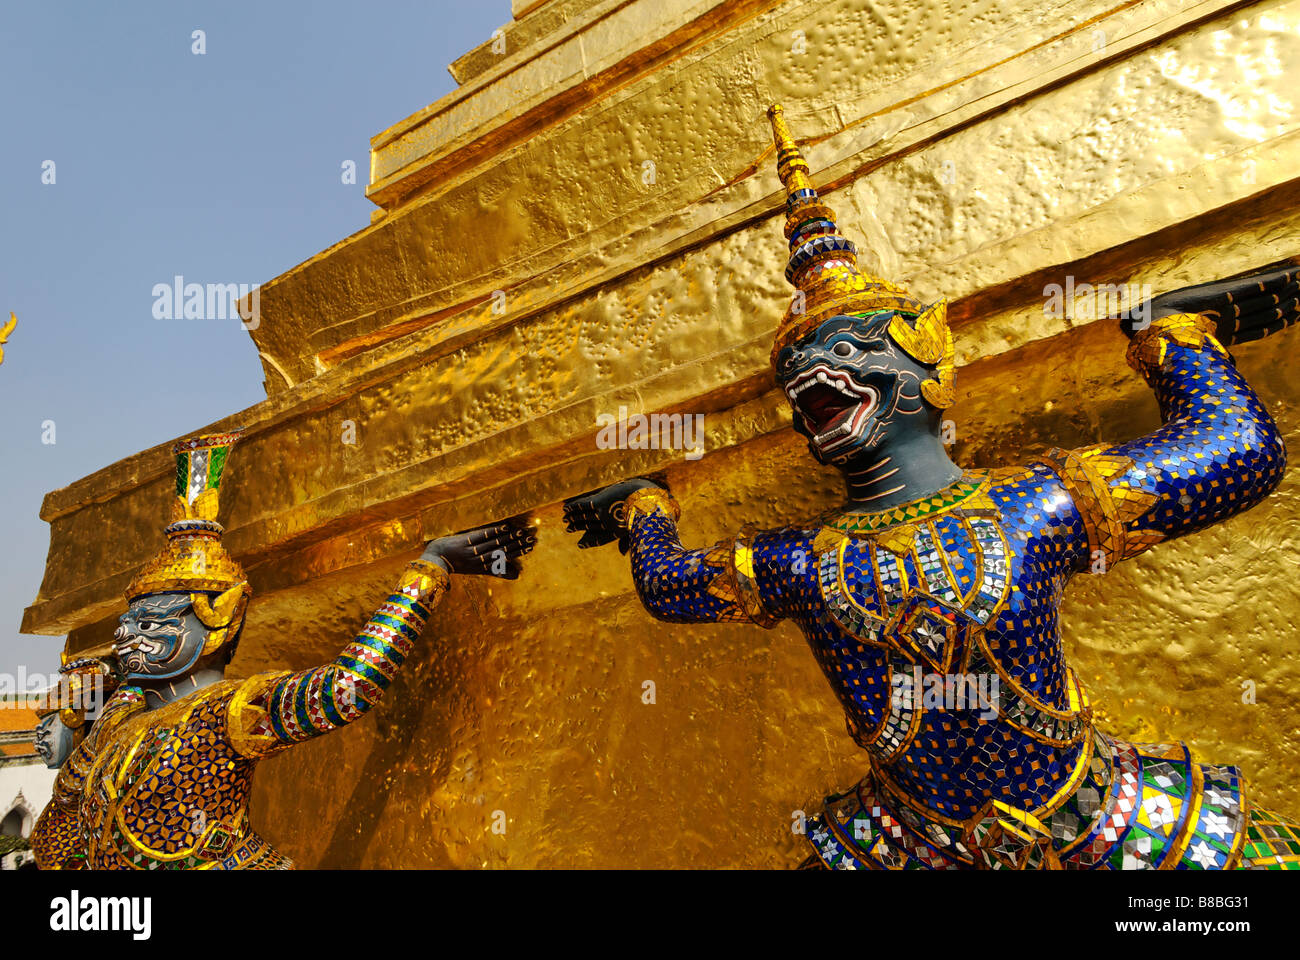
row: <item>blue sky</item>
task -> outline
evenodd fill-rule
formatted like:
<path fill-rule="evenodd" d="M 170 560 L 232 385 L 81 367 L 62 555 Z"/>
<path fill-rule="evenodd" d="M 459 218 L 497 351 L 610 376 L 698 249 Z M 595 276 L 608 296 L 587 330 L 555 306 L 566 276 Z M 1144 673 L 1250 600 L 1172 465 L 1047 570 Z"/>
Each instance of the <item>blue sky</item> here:
<path fill-rule="evenodd" d="M 156 320 L 152 288 L 178 275 L 202 283 L 264 283 L 367 224 L 373 205 L 365 199 L 369 137 L 456 88 L 445 67 L 510 20 L 509 0 L 316 2 L 23 2 L 4 1 L 0 19 L 0 321 L 16 311 L 19 321 L 0 366 L 0 674 L 47 672 L 56 668 L 63 639 L 20 635 L 21 613 L 38 592 L 48 546 L 48 526 L 37 516 L 44 494 L 147 447 L 178 437 L 263 399 L 262 370 L 252 341 L 237 321 Z M 341 184 L 341 164 L 356 161 L 357 184 Z M 205 31 L 206 54 L 192 53 L 194 30 Z M 45 161 L 54 161 L 54 184 L 41 183 Z M 54 444 L 42 443 L 45 421 L 54 421 Z"/>

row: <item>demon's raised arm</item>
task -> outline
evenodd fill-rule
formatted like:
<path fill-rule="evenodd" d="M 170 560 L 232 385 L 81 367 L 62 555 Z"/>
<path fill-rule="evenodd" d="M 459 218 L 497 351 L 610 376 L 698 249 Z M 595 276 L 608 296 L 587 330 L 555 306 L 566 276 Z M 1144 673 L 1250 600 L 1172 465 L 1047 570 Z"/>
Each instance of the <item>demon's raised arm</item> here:
<path fill-rule="evenodd" d="M 1286 448 L 1268 411 L 1238 371 L 1225 346 L 1256 339 L 1294 322 L 1300 314 L 1300 287 L 1295 263 L 1268 267 L 1228 280 L 1180 289 L 1147 301 L 1120 322 L 1131 338 L 1126 358 L 1154 389 L 1164 424 L 1151 434 L 1113 446 L 1099 445 L 1068 452 L 1054 450 L 1048 458 L 1063 480 L 1081 514 L 1090 549 L 1087 561 L 1092 570 L 1132 557 L 1157 542 L 1202 529 L 1256 504 L 1279 483 L 1286 466 Z"/>

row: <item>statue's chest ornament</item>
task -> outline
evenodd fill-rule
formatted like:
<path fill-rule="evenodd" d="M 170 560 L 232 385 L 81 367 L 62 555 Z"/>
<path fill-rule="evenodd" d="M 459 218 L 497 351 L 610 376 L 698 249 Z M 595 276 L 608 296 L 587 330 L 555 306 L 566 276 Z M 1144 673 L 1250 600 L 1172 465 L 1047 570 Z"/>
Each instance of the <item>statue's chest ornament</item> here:
<path fill-rule="evenodd" d="M 931 499 L 880 515 L 839 518 L 826 525 L 813 543 L 818 555 L 818 577 L 826 618 L 863 644 L 884 650 L 889 671 L 887 705 L 870 730 L 850 711 L 849 728 L 856 741 L 886 761 L 900 755 L 916 737 L 926 705 L 918 684 L 939 675 L 945 690 L 961 684 L 976 697 L 997 681 L 992 703 L 963 704 L 1044 744 L 1075 744 L 1087 733 L 1091 714 L 1086 695 L 1070 670 L 1066 679 L 1068 703 L 1062 710 L 1039 701 L 1018 685 L 990 652 L 983 634 L 1005 605 L 1012 590 L 1009 547 L 983 478 L 976 477 Z"/>
<path fill-rule="evenodd" d="M 209 729 L 191 722 L 196 713 L 211 712 L 211 703 L 224 695 L 224 684 L 151 712 L 141 712 L 142 702 L 125 705 L 106 742 L 100 750 L 83 789 L 80 818 L 91 862 L 116 862 L 120 855 L 137 867 L 184 859 L 193 865 L 210 858 L 203 847 L 214 833 L 229 833 L 228 825 L 208 821 L 204 807 L 211 805 L 209 767 L 220 751 Z M 138 809 L 142 795 L 159 798 L 169 815 L 161 822 L 151 802 Z M 174 779 L 188 785 L 183 796 L 171 797 Z"/>
<path fill-rule="evenodd" d="M 942 673 L 949 672 L 960 640 L 972 629 L 983 628 L 993 619 L 1009 592 L 1008 548 L 982 477 L 963 480 L 934 498 L 881 514 L 841 516 L 825 526 L 813 545 L 819 554 L 819 583 L 826 611 L 837 624 L 867 644 L 894 649 L 909 662 Z"/>
<path fill-rule="evenodd" d="M 950 670 L 960 641 L 973 629 L 987 625 L 1001 606 L 1009 589 L 1007 546 L 998 526 L 991 518 L 975 517 L 963 521 L 959 558 L 954 558 L 940 545 L 940 532 L 929 523 L 909 527 L 910 549 L 901 555 L 879 541 L 860 543 L 847 539 L 819 556 L 819 580 L 826 611 L 837 624 L 865 643 L 896 650 L 912 663 L 943 674 Z"/>

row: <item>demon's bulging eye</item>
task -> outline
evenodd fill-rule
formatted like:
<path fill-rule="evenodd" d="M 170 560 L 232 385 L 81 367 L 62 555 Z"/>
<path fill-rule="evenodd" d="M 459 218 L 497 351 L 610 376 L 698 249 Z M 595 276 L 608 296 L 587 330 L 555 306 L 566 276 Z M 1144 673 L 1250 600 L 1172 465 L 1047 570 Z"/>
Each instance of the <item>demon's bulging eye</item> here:
<path fill-rule="evenodd" d="M 831 352 L 836 356 L 842 358 L 847 358 L 852 356 L 857 352 L 857 348 L 852 344 L 845 340 L 840 340 L 831 347 Z"/>
<path fill-rule="evenodd" d="M 141 629 L 146 630 L 151 630 L 157 626 L 157 621 L 146 619 L 142 619 L 137 622 L 137 626 Z"/>

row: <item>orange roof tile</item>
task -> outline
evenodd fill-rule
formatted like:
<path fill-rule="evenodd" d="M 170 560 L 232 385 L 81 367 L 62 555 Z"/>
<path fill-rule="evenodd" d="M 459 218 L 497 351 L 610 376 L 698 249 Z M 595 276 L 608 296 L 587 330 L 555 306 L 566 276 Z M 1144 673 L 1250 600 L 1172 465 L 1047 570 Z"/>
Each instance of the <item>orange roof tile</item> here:
<path fill-rule="evenodd" d="M 35 730 L 38 720 L 36 713 L 37 698 L 26 698 L 22 699 L 0 699 L 0 732 L 9 732 Z"/>

